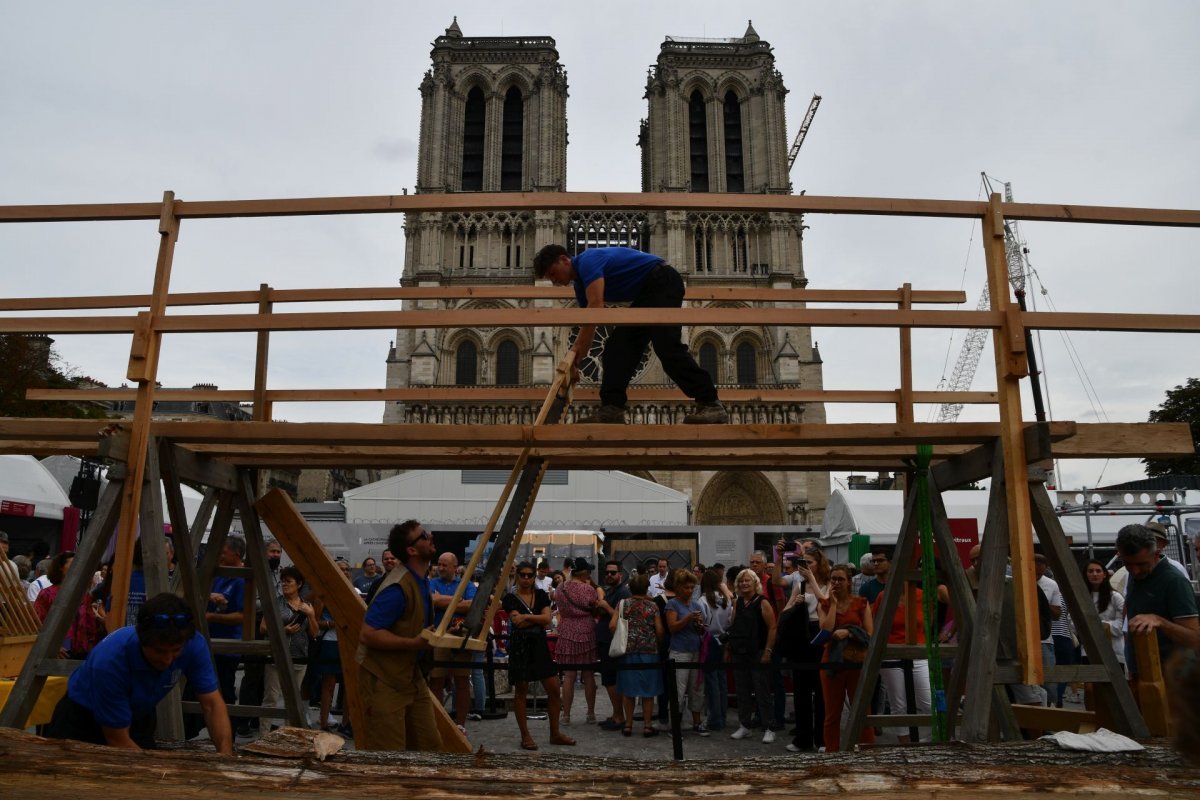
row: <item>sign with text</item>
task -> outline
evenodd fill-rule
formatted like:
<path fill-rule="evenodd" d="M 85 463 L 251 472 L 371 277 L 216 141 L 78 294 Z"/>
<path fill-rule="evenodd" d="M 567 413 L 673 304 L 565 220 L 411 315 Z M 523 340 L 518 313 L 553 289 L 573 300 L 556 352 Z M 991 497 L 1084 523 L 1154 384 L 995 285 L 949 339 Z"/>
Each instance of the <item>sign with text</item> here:
<path fill-rule="evenodd" d="M 0 500 L 0 514 L 22 517 L 34 517 L 35 505 L 31 503 L 27 503 L 9 500 Z"/>

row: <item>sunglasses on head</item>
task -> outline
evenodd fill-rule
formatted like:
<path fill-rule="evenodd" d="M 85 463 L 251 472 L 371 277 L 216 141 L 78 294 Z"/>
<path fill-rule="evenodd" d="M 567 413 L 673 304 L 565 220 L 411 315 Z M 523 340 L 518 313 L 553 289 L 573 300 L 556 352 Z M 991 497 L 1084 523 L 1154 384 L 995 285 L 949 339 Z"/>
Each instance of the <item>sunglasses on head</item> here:
<path fill-rule="evenodd" d="M 149 619 L 151 626 L 161 628 L 168 627 L 185 628 L 191 625 L 192 621 L 192 614 L 186 613 L 164 614 L 166 613 L 151 615 Z"/>

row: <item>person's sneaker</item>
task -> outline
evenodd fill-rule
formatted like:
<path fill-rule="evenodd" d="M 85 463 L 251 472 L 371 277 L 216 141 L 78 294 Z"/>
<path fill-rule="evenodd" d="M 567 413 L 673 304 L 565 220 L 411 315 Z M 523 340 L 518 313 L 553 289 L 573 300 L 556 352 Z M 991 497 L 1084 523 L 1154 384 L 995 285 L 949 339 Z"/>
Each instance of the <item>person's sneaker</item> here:
<path fill-rule="evenodd" d="M 739 740 L 748 737 L 752 731 L 744 726 L 739 726 L 737 730 L 729 737 L 732 739 Z"/>
<path fill-rule="evenodd" d="M 693 732 L 702 737 L 709 737 L 710 733 L 707 727 L 702 723 L 693 726 Z"/>
<path fill-rule="evenodd" d="M 710 403 L 698 403 L 693 412 L 686 415 L 683 419 L 684 424 L 721 424 L 729 422 L 729 416 L 722 404 L 717 400 Z"/>
<path fill-rule="evenodd" d="M 789 752 L 800 752 L 802 749 L 793 743 L 789 743 L 785 749 Z"/>
<path fill-rule="evenodd" d="M 472 711 L 467 714 L 467 721 L 481 721 L 483 718 L 481 714 L 475 711 Z"/>
<path fill-rule="evenodd" d="M 600 406 L 593 414 L 582 416 L 577 419 L 577 423 L 582 424 L 625 424 L 626 420 L 625 416 L 626 412 L 626 408 L 619 406 L 606 404 Z"/>
<path fill-rule="evenodd" d="M 774 742 L 776 738 L 776 734 L 775 731 L 769 729 L 765 731 L 765 732 L 762 738 L 762 743 L 766 744 L 770 744 Z"/>

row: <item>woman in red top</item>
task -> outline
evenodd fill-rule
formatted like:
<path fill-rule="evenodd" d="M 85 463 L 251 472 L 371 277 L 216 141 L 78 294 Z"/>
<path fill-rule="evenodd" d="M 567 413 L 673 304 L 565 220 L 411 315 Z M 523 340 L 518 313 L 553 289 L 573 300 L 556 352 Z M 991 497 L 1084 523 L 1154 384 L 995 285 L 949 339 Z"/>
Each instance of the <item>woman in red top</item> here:
<path fill-rule="evenodd" d="M 820 629 L 832 632 L 821 663 L 829 664 L 831 648 L 851 636 L 847 626 L 859 626 L 869 635 L 873 632 L 873 619 L 866 598 L 850 595 L 850 576 L 847 568 L 839 565 L 832 568 L 829 581 L 830 597 L 820 605 Z M 822 669 L 821 678 L 825 709 L 824 737 L 826 752 L 837 752 L 840 748 L 840 722 L 844 705 L 852 699 L 859 680 L 859 669 Z M 862 743 L 874 743 L 874 729 L 868 725 L 863 732 Z"/>
<path fill-rule="evenodd" d="M 880 669 L 880 680 L 885 690 L 890 714 L 909 714 L 909 710 L 904 671 L 903 667 L 885 667 Z M 912 663 L 914 694 L 914 707 L 911 713 L 929 715 L 931 708 L 931 695 L 927 659 L 914 659 Z M 901 591 L 896 610 L 890 623 L 880 620 L 880 626 L 887 629 L 888 644 L 906 645 L 906 592 Z M 921 588 L 913 589 L 915 600 L 915 635 L 913 644 L 922 645 L 926 644 Z M 872 554 L 876 578 L 882 582 L 886 582 L 890 573 L 891 560 L 887 552 L 877 551 Z M 891 729 L 900 743 L 910 743 L 911 736 L 909 727 L 896 727 Z M 872 606 L 873 616 L 878 617 L 885 596 L 881 592 Z M 920 740 L 929 740 L 930 728 L 926 726 L 919 729 Z"/>
<path fill-rule="evenodd" d="M 61 658 L 83 659 L 106 634 L 103 618 L 97 616 L 96 607 L 102 611 L 102 606 L 93 607 L 92 594 L 88 592 L 84 596 L 77 609 L 59 654 Z M 59 592 L 61 584 L 74 559 L 74 552 L 65 551 L 54 557 L 47 574 L 52 584 L 43 589 L 36 598 L 33 607 L 39 618 L 44 621 Z"/>

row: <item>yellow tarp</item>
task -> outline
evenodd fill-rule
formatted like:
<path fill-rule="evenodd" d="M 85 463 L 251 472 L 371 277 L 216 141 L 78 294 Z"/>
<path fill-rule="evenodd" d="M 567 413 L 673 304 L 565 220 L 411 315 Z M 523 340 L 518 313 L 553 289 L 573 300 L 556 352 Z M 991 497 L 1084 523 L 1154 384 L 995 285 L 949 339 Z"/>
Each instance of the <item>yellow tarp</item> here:
<path fill-rule="evenodd" d="M 23 727 L 46 724 L 50 721 L 57 704 L 66 693 L 68 678 L 53 676 L 47 678 L 44 686 L 30 716 Z M 15 680 L 0 679 L 0 708 L 6 703 L 15 683 Z"/>

